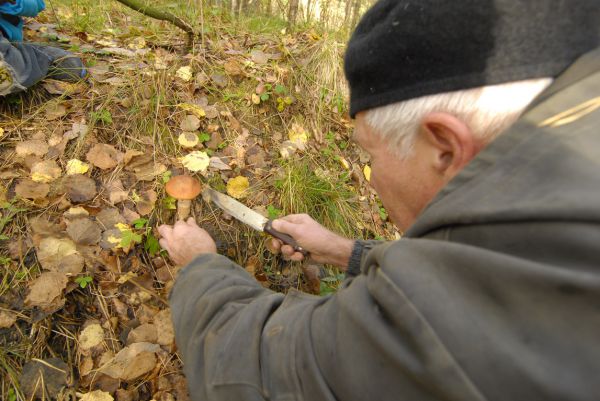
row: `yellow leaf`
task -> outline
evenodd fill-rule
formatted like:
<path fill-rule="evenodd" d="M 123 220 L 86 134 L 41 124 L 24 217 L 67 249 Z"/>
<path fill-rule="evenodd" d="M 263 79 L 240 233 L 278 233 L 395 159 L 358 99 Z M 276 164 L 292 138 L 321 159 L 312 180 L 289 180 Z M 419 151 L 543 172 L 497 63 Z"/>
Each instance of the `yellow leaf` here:
<path fill-rule="evenodd" d="M 231 196 L 237 199 L 242 198 L 247 195 L 247 191 L 249 187 L 249 182 L 247 178 L 243 176 L 238 176 L 231 179 L 227 183 L 227 193 Z"/>
<path fill-rule="evenodd" d="M 186 82 L 188 82 L 192 79 L 193 75 L 192 68 L 189 66 L 184 66 L 179 68 L 176 72 L 176 76 L 182 80 Z"/>
<path fill-rule="evenodd" d="M 200 106 L 188 103 L 181 103 L 176 106 L 195 115 L 197 116 L 195 117 L 201 118 L 206 116 L 205 110 L 201 107 Z"/>
<path fill-rule="evenodd" d="M 95 390 L 93 391 L 85 394 L 81 397 L 80 401 L 113 401 L 114 399 L 110 394 L 110 393 L 102 391 L 103 390 Z"/>
<path fill-rule="evenodd" d="M 1 138 L 4 134 L 4 129 L 2 128 L 0 128 L 0 136 Z"/>
<path fill-rule="evenodd" d="M 89 169 L 90 165 L 81 161 L 77 159 L 72 159 L 67 162 L 66 171 L 67 175 L 81 174 L 85 174 Z"/>
<path fill-rule="evenodd" d="M 210 162 L 210 158 L 206 152 L 198 151 L 194 151 L 180 159 L 184 167 L 193 172 L 205 172 L 208 167 Z"/>
<path fill-rule="evenodd" d="M 192 132 L 183 132 L 183 133 L 179 135 L 178 140 L 179 144 L 183 147 L 188 148 L 192 148 L 196 146 L 199 142 L 198 136 L 194 133 Z"/>
<path fill-rule="evenodd" d="M 293 142 L 305 144 L 308 140 L 308 133 L 303 127 L 296 123 L 293 123 L 291 128 L 289 132 L 288 131 L 289 140 Z"/>
<path fill-rule="evenodd" d="M 351 169 L 350 168 L 350 164 L 345 158 L 341 157 L 340 156 L 339 161 L 343 168 L 345 168 L 347 170 Z"/>
<path fill-rule="evenodd" d="M 131 229 L 128 224 L 123 223 L 119 222 L 115 224 L 115 227 L 121 231 L 122 232 L 130 231 Z"/>
<path fill-rule="evenodd" d="M 260 104 L 261 100 L 259 96 L 256 94 L 252 94 L 251 97 L 252 103 L 256 105 Z"/>
<path fill-rule="evenodd" d="M 39 162 L 33 165 L 31 169 L 31 178 L 34 182 L 47 183 L 55 180 L 61 176 L 61 170 L 54 160 L 47 160 L 45 161 Z"/>
<path fill-rule="evenodd" d="M 364 169 L 363 170 L 364 175 L 367 181 L 370 182 L 371 176 L 371 167 L 369 165 L 365 165 Z"/>

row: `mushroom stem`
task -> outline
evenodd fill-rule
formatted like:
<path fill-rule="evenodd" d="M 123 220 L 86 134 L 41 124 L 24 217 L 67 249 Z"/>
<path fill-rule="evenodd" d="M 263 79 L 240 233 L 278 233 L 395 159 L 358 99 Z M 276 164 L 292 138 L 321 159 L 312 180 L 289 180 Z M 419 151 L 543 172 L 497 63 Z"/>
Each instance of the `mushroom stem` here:
<path fill-rule="evenodd" d="M 186 200 L 182 199 L 177 201 L 177 208 L 178 220 L 185 220 L 190 214 L 191 204 L 191 200 Z"/>

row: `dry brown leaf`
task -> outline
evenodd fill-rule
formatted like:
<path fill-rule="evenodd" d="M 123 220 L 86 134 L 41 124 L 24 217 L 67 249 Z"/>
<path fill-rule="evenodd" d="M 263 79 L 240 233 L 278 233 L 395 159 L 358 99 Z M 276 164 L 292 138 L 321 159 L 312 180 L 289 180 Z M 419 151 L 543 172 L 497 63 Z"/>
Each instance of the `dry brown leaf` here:
<path fill-rule="evenodd" d="M 231 167 L 220 158 L 215 156 L 214 156 L 210 158 L 210 162 L 209 167 L 212 168 L 216 169 L 220 171 L 226 171 L 231 170 Z"/>
<path fill-rule="evenodd" d="M 0 329 L 2 328 L 6 328 L 10 327 L 15 323 L 17 319 L 17 315 L 9 311 L 0 310 Z"/>
<path fill-rule="evenodd" d="M 66 287 L 68 280 L 67 276 L 62 273 L 51 271 L 53 272 L 44 272 L 36 279 L 29 283 L 29 293 L 25 300 L 25 304 L 30 307 L 38 307 L 44 310 L 49 310 L 54 309 L 58 301 L 65 302 L 62 298 L 63 291 Z"/>
<path fill-rule="evenodd" d="M 204 108 L 206 118 L 211 119 L 218 117 L 219 113 L 216 107 L 212 105 L 208 105 L 210 106 L 206 106 L 205 109 Z"/>
<path fill-rule="evenodd" d="M 152 181 L 155 177 L 164 173 L 168 169 L 165 165 L 161 163 L 150 162 L 137 167 L 133 168 L 133 170 L 137 179 L 143 181 Z"/>
<path fill-rule="evenodd" d="M 263 64 L 267 63 L 269 59 L 269 55 L 260 50 L 253 50 L 250 54 L 252 61 L 257 64 Z"/>
<path fill-rule="evenodd" d="M 153 324 L 146 323 L 141 325 L 130 331 L 127 338 L 127 344 L 129 345 L 135 343 L 145 342 L 152 343 L 156 343 L 158 338 L 157 326 Z"/>
<path fill-rule="evenodd" d="M 85 394 L 81 397 L 80 401 L 114 401 L 114 399 L 110 394 L 110 393 L 100 390 L 95 390 L 93 391 Z"/>
<path fill-rule="evenodd" d="M 226 87 L 228 84 L 228 79 L 225 75 L 219 74 L 212 74 L 210 77 L 211 80 L 218 86 L 222 88 Z"/>
<path fill-rule="evenodd" d="M 116 379 L 127 381 L 131 381 L 141 377 L 153 370 L 156 364 L 157 360 L 155 353 L 160 350 L 160 345 L 144 342 L 140 342 L 129 345 L 120 351 L 104 366 L 99 369 L 100 372 Z"/>
<path fill-rule="evenodd" d="M 200 120 L 197 116 L 189 114 L 188 113 L 181 121 L 180 126 L 179 126 L 182 131 L 186 131 L 189 132 L 198 130 L 200 126 Z"/>
<path fill-rule="evenodd" d="M 47 121 L 48 120 L 55 120 L 60 118 L 66 115 L 67 114 L 67 110 L 66 106 L 60 103 L 55 103 L 53 104 L 52 104 L 47 107 L 45 112 Z"/>
<path fill-rule="evenodd" d="M 17 143 L 15 151 L 17 155 L 22 157 L 30 155 L 34 155 L 40 157 L 44 156 L 49 150 L 49 145 L 45 141 L 41 140 L 28 140 L 30 141 L 25 141 Z"/>
<path fill-rule="evenodd" d="M 123 159 L 123 153 L 120 152 L 111 145 L 105 144 L 96 144 L 87 152 L 86 157 L 89 162 L 95 166 L 102 169 L 108 169 L 116 167 Z"/>
<path fill-rule="evenodd" d="M 143 191 L 140 195 L 141 199 L 136 204 L 136 208 L 140 215 L 143 216 L 147 215 L 153 211 L 155 203 L 157 199 L 157 195 L 155 191 L 151 190 L 146 190 L 148 191 Z"/>
<path fill-rule="evenodd" d="M 93 199 L 97 195 L 96 182 L 92 178 L 78 174 L 67 176 L 63 182 L 64 189 L 72 203 L 78 203 L 85 202 Z"/>
<path fill-rule="evenodd" d="M 48 195 L 50 188 L 48 184 L 44 183 L 37 183 L 29 179 L 22 179 L 16 184 L 15 191 L 16 195 L 22 198 L 31 199 L 35 200 L 44 198 Z"/>
<path fill-rule="evenodd" d="M 99 346 L 103 343 L 104 339 L 104 331 L 100 324 L 96 323 L 92 323 L 85 327 L 81 332 L 78 339 L 79 343 L 79 351 L 84 355 L 89 355 L 93 352 L 98 350 L 101 348 Z"/>
<path fill-rule="evenodd" d="M 105 183 L 105 188 L 108 192 L 109 202 L 113 205 L 124 201 L 128 199 L 128 191 L 125 191 L 124 187 L 120 179 L 116 179 L 106 184 Z"/>
<path fill-rule="evenodd" d="M 85 245 L 95 245 L 100 241 L 101 235 L 101 230 L 99 225 L 95 222 L 88 218 L 79 218 L 68 222 L 67 228 L 66 230 L 70 238 L 78 244 Z"/>
<path fill-rule="evenodd" d="M 242 67 L 241 67 L 239 62 L 235 59 L 231 58 L 226 61 L 223 66 L 227 74 L 234 76 L 243 74 L 242 73 Z"/>
<path fill-rule="evenodd" d="M 69 368 L 65 362 L 58 358 L 43 359 L 45 360 L 35 359 L 28 362 L 23 366 L 22 373 L 19 379 L 19 384 L 25 396 L 25 400 L 42 399 L 48 400 L 53 399 L 57 399 L 60 392 L 67 385 Z"/>
<path fill-rule="evenodd" d="M 101 225 L 105 229 L 113 229 L 117 223 L 126 223 L 125 218 L 119 213 L 118 209 L 112 208 L 106 208 L 101 211 L 96 215 L 96 219 Z"/>
<path fill-rule="evenodd" d="M 171 315 L 171 311 L 168 307 L 167 309 L 162 310 L 154 316 L 154 323 L 156 327 L 158 335 L 157 343 L 161 345 L 170 347 L 174 345 L 175 338 Z"/>
<path fill-rule="evenodd" d="M 82 271 L 84 264 L 84 260 L 80 253 L 77 251 L 75 243 L 69 239 L 65 238 L 60 238 L 49 237 L 41 239 L 36 251 L 38 260 L 44 269 L 54 272 L 59 272 L 63 274 L 76 274 Z"/>
<path fill-rule="evenodd" d="M 46 160 L 41 162 L 34 164 L 31 170 L 31 179 L 38 183 L 48 183 L 54 181 L 62 175 L 62 171 L 61 169 L 54 160 Z"/>

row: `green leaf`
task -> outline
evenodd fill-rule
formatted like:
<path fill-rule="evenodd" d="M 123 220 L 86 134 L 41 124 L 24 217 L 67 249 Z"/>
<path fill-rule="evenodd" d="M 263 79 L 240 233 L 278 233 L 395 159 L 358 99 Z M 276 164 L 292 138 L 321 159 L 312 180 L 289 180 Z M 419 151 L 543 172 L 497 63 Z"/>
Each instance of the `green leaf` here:
<path fill-rule="evenodd" d="M 163 206 L 167 209 L 171 210 L 175 210 L 177 208 L 176 205 L 176 199 L 170 196 L 168 196 L 163 199 Z"/>
<path fill-rule="evenodd" d="M 133 226 L 137 229 L 141 229 L 145 227 L 148 222 L 148 219 L 144 218 L 141 218 L 137 219 L 132 222 Z"/>
<path fill-rule="evenodd" d="M 264 102 L 268 100 L 269 100 L 270 96 L 268 93 L 264 93 L 260 95 L 260 100 Z"/>
<path fill-rule="evenodd" d="M 8 396 L 7 401 L 15 401 L 17 400 L 17 396 L 14 389 L 12 388 L 11 387 L 8 391 L 7 396 Z"/>
<path fill-rule="evenodd" d="M 153 256 L 159 253 L 161 249 L 158 239 L 151 233 L 148 233 L 144 245 L 144 249 L 152 256 Z"/>
<path fill-rule="evenodd" d="M 130 247 L 131 244 L 138 244 L 142 242 L 142 236 L 133 232 L 134 231 L 126 230 L 121 232 L 121 240 L 120 245 L 122 248 L 126 248 Z"/>
<path fill-rule="evenodd" d="M 278 209 L 271 205 L 270 204 L 267 208 L 268 216 L 269 214 L 269 219 L 275 219 L 279 217 L 282 213 L 282 210 Z"/>
<path fill-rule="evenodd" d="M 198 138 L 201 143 L 207 142 L 211 140 L 211 135 L 205 132 L 201 132 L 198 134 Z"/>
<path fill-rule="evenodd" d="M 382 221 L 386 221 L 388 219 L 388 215 L 384 207 L 380 207 L 379 210 L 379 214 Z"/>
<path fill-rule="evenodd" d="M 75 278 L 75 282 L 82 288 L 86 288 L 88 284 L 89 284 L 93 281 L 93 277 L 89 276 L 82 276 Z"/>
<path fill-rule="evenodd" d="M 279 84 L 275 86 L 274 90 L 276 94 L 284 94 L 286 92 L 286 88 L 282 85 Z"/>
<path fill-rule="evenodd" d="M 169 169 L 162 174 L 162 180 L 165 185 L 171 178 L 172 174 L 172 173 Z"/>

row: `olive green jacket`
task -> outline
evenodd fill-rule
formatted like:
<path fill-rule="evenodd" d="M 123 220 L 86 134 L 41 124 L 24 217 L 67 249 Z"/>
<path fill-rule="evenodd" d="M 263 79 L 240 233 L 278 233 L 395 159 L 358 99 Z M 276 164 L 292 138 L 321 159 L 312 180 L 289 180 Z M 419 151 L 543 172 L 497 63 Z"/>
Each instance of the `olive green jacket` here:
<path fill-rule="evenodd" d="M 574 65 L 543 94 L 517 124 L 486 148 L 438 195 L 403 239 L 364 250 L 359 275 L 348 279 L 335 295 L 320 298 L 293 291 L 285 295 L 264 289 L 240 267 L 221 255 L 202 255 L 181 272 L 170 297 L 177 340 L 193 400 L 345 400 L 349 401 L 386 400 L 499 400 L 514 401 L 551 400 L 600 400 L 600 52 L 594 52 Z"/>

